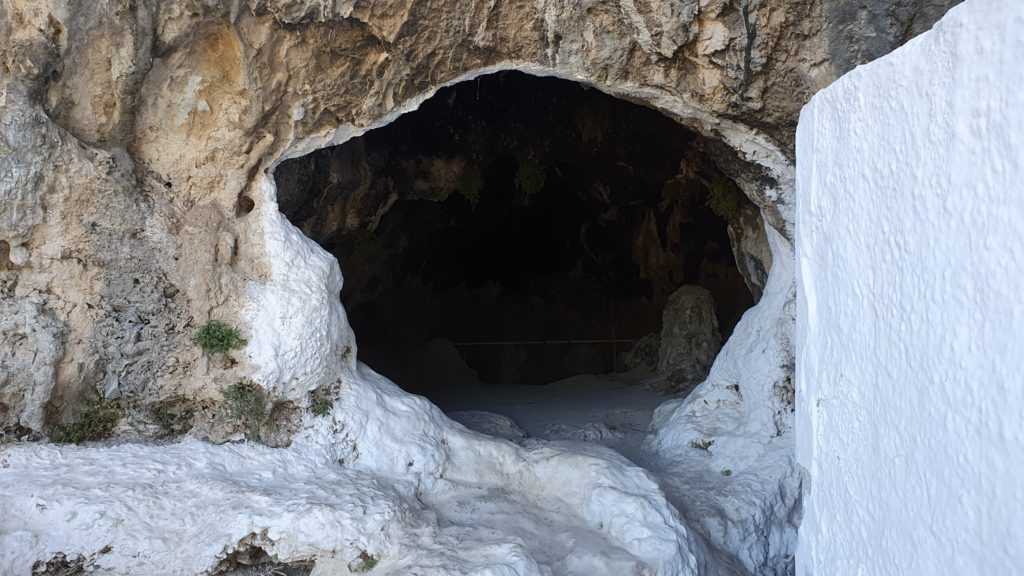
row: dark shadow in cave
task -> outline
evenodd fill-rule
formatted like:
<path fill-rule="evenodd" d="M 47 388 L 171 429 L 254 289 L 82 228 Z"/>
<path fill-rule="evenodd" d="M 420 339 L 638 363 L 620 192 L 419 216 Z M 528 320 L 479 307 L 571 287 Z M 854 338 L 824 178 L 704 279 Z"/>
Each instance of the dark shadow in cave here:
<path fill-rule="evenodd" d="M 645 335 L 660 332 L 667 298 L 681 286 L 694 283 L 710 290 L 722 337 L 727 337 L 753 299 L 734 261 L 727 228 L 742 210 L 754 209 L 739 189 L 714 166 L 699 136 L 655 111 L 568 81 L 502 71 L 442 89 L 417 110 L 349 142 L 283 163 L 276 172 L 280 210 L 297 226 L 338 258 L 346 279 L 342 297 L 358 342 L 360 359 L 408 390 L 435 398 L 446 389 L 478 381 L 490 384 L 544 384 L 579 374 L 604 374 L 632 368 L 624 354 Z"/>

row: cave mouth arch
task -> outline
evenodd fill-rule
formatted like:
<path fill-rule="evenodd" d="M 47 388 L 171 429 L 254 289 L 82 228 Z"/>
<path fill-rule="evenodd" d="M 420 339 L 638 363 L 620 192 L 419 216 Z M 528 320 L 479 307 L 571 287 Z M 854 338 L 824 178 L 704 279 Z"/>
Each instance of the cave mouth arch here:
<path fill-rule="evenodd" d="M 358 341 L 360 359 L 410 392 L 423 394 L 443 408 L 453 406 L 452 392 L 481 384 L 515 386 L 546 384 L 581 374 L 611 374 L 629 371 L 647 382 L 662 380 L 661 392 L 685 393 L 702 378 L 711 362 L 705 357 L 695 369 L 676 357 L 676 367 L 657 356 L 667 306 L 684 286 L 701 286 L 713 301 L 709 314 L 695 316 L 691 308 L 676 311 L 671 322 L 692 322 L 710 315 L 720 335 L 710 358 L 754 300 L 733 256 L 729 228 L 758 210 L 718 167 L 709 141 L 658 112 L 571 81 L 508 71 L 481 76 L 441 89 L 414 111 L 345 143 L 282 162 L 275 171 L 279 209 L 296 226 L 338 259 L 346 280 L 341 298 Z"/>

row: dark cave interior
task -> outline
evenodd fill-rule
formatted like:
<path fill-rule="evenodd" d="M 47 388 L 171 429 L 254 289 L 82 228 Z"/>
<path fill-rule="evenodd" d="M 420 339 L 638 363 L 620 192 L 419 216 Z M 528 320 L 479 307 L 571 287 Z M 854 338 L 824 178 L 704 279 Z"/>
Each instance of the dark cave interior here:
<path fill-rule="evenodd" d="M 697 284 L 712 291 L 722 337 L 727 337 L 753 298 L 736 266 L 726 228 L 751 203 L 710 159 L 701 137 L 658 112 L 565 80 L 502 71 L 444 88 L 416 110 L 348 142 L 282 163 L 276 172 L 280 210 L 308 236 L 338 258 L 346 281 L 341 296 L 359 344 L 359 358 L 408 390 L 429 395 L 432 387 L 467 383 L 544 384 L 577 374 L 599 374 L 623 370 L 621 355 L 643 336 L 660 331 L 666 298 L 683 284 Z"/>

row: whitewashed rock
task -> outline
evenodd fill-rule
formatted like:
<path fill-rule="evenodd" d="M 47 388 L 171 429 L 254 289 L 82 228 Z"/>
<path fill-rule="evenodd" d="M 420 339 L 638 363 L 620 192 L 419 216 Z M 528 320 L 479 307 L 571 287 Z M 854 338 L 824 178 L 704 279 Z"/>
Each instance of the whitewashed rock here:
<path fill-rule="evenodd" d="M 1024 187 L 1024 3 L 993 0 L 969 0 L 950 11 L 934 29 L 881 60 L 859 68 L 817 95 L 802 113 L 798 137 L 799 193 L 797 362 L 797 459 L 814 480 L 805 494 L 797 574 L 1012 574 L 1024 567 L 1024 343 Z"/>
<path fill-rule="evenodd" d="M 509 417 L 491 412 L 476 410 L 466 410 L 446 413 L 448 417 L 472 430 L 485 434 L 509 440 L 520 440 L 529 436 Z"/>

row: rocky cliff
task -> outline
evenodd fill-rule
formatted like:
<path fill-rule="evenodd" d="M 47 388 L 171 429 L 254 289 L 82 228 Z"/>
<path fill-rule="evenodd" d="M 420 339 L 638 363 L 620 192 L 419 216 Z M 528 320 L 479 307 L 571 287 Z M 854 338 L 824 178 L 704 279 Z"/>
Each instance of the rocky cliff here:
<path fill-rule="evenodd" d="M 281 161 L 388 122 L 442 86 L 489 70 L 514 69 L 569 78 L 656 108 L 719 143 L 712 153 L 761 208 L 767 222 L 789 237 L 792 143 L 796 114 L 809 95 L 858 62 L 882 54 L 930 24 L 950 2 L 730 2 L 723 0 L 548 2 L 375 2 L 284 0 L 69 3 L 4 1 L 0 6 L 0 151 L 0 256 L 0 279 L 8 320 L 4 329 L 3 425 L 35 430 L 70 416 L 98 397 L 118 398 L 134 416 L 136 408 L 173 398 L 196 400 L 208 397 L 216 386 L 251 374 L 249 362 L 226 366 L 205 360 L 190 341 L 196 328 L 211 317 L 241 324 L 247 285 L 266 280 L 269 268 L 259 213 L 275 209 L 254 183 Z M 29 361 L 15 352 L 28 348 L 41 351 Z"/>
<path fill-rule="evenodd" d="M 278 409 L 281 428 L 266 436 L 285 445 L 302 421 L 295 415 L 356 372 L 353 337 L 340 304 L 341 270 L 283 218 L 276 203 L 273 170 L 280 162 L 349 139 L 413 109 L 441 87 L 493 71 L 510 70 L 565 78 L 655 109 L 704 136 L 704 153 L 746 193 L 761 213 L 730 234 L 749 283 L 766 294 L 750 318 L 739 324 L 710 378 L 685 404 L 665 407 L 651 449 L 668 454 L 697 434 L 735 433 L 735 438 L 786 437 L 791 426 L 791 371 L 792 277 L 791 258 L 794 131 L 799 110 L 811 95 L 857 64 L 884 54 L 929 26 L 958 0 L 586 0 L 582 1 L 146 0 L 1 0 L 0 5 L 0 424 L 7 439 L 42 440 L 50 429 L 100 404 L 117 404 L 119 436 L 150 439 L 191 429 L 200 438 L 223 440 L 239 430 L 222 419 L 222 389 L 242 381 L 258 387 Z M 770 486 L 760 493 L 761 518 L 734 518 L 705 530 L 713 544 L 743 550 L 743 564 L 750 570 L 785 571 L 787 545 L 735 532 L 733 525 L 753 533 L 794 509 L 798 496 Z M 212 318 L 238 328 L 247 345 L 229 356 L 206 355 L 192 342 L 198 329 Z M 781 448 L 769 456 L 787 463 L 761 480 L 768 483 L 793 471 Z M 736 449 L 748 466 L 769 453 Z M 754 385 L 743 369 L 771 366 Z"/>

